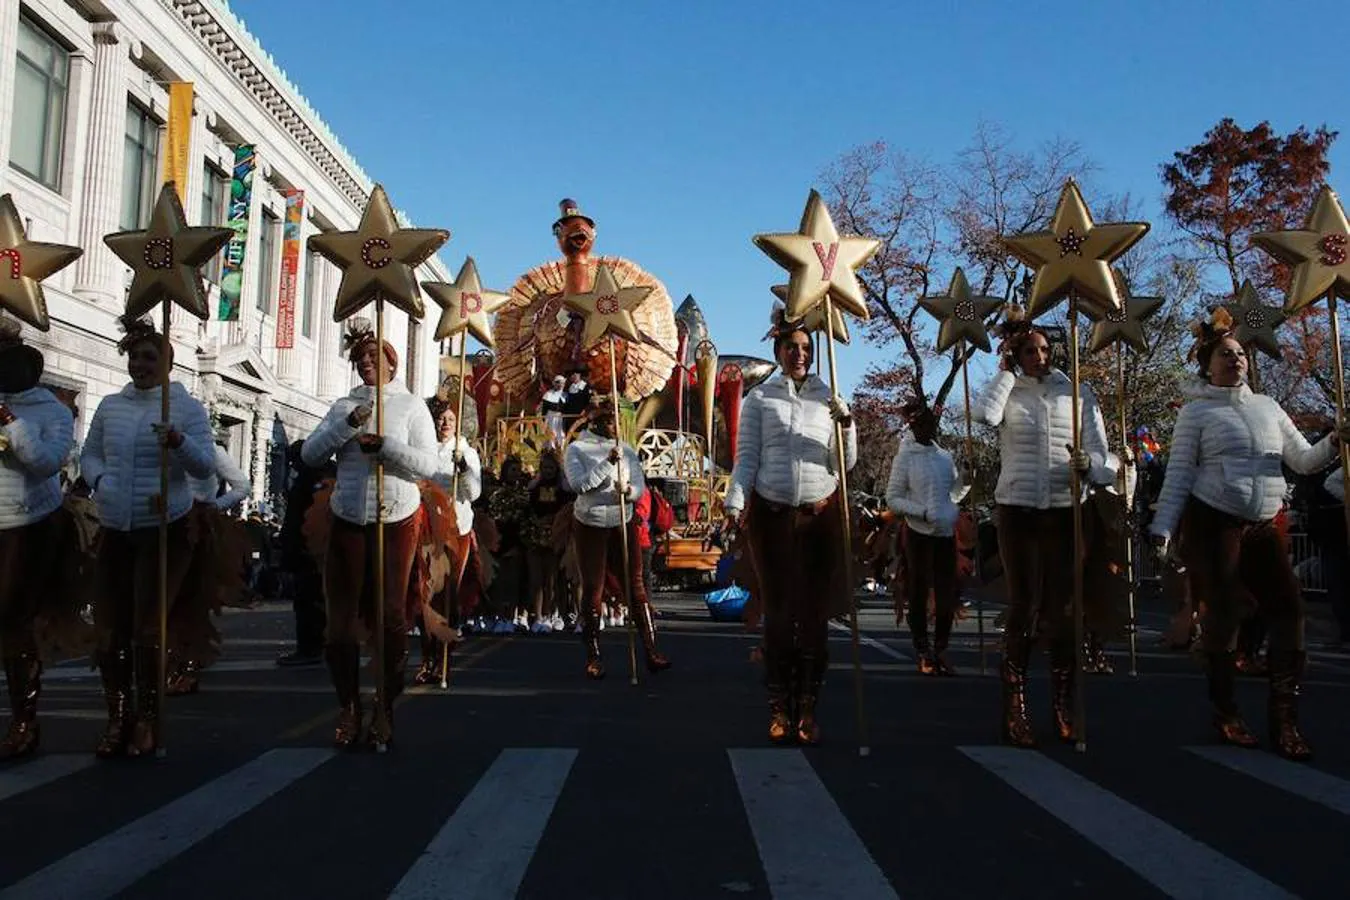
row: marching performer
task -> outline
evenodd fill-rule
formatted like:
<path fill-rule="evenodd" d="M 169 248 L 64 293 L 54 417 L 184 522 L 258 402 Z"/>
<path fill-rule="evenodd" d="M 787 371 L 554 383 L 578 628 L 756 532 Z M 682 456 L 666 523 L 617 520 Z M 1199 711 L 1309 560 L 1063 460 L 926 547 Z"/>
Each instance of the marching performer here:
<path fill-rule="evenodd" d="M 1068 375 L 1052 366 L 1049 336 L 1014 307 L 1003 322 L 1000 371 L 973 404 L 973 419 L 999 428 L 1001 467 L 995 495 L 1000 556 L 1007 583 L 1007 603 L 1001 676 L 1003 687 L 1002 738 L 1018 747 L 1035 747 L 1034 733 L 1025 707 L 1025 688 L 1035 621 L 1049 645 L 1053 714 L 1058 738 L 1067 742 L 1074 738 L 1071 718 L 1075 672 L 1074 622 L 1066 612 L 1073 590 L 1074 546 L 1072 518 L 1071 468 L 1084 483 L 1113 484 L 1116 475 L 1109 465 L 1105 425 L 1092 390 L 1087 384 L 1080 385 L 1081 451 L 1072 452 L 1072 386 Z"/>
<path fill-rule="evenodd" d="M 63 548 L 62 495 L 58 475 L 74 444 L 72 412 L 49 391 L 37 385 L 44 368 L 43 354 L 22 342 L 18 322 L 0 318 L 0 642 L 11 710 L 8 731 L 0 742 L 0 762 L 25 757 L 36 751 L 41 737 L 37 715 L 42 667 L 35 626 L 44 606 L 54 601 L 53 580 L 64 561 L 59 557 Z"/>
<path fill-rule="evenodd" d="M 905 404 L 901 412 L 913 435 L 913 440 L 902 440 L 892 465 L 885 499 L 892 511 L 906 518 L 903 552 L 908 621 L 920 674 L 948 676 L 956 674 L 944 658 L 958 599 L 955 527 L 959 514 L 958 505 L 969 491 L 968 479 L 960 478 L 951 455 L 935 443 L 939 419 L 920 396 Z M 935 599 L 934 646 L 930 649 L 927 624 L 928 596 L 931 589 Z"/>
<path fill-rule="evenodd" d="M 587 656 L 585 670 L 588 679 L 601 679 L 605 673 L 599 646 L 600 617 L 608 580 L 622 586 L 623 562 L 620 528 L 627 529 L 627 568 L 633 608 L 628 611 L 634 618 L 642 640 L 648 671 L 654 673 L 668 669 L 672 662 L 656 648 L 652 612 L 643 582 L 643 566 L 634 504 L 646 488 L 638 454 L 631 446 L 616 447 L 617 427 L 610 398 L 593 394 L 586 430 L 567 447 L 563 467 L 569 489 L 577 494 L 573 509 L 572 537 L 583 586 L 582 602 L 583 636 Z M 624 498 L 621 518 L 620 496 Z"/>
<path fill-rule="evenodd" d="M 733 534 L 743 523 L 761 591 L 764 620 L 764 661 L 770 711 L 769 740 L 778 744 L 793 738 L 804 744 L 816 744 L 820 738 L 816 706 L 827 663 L 828 620 L 853 586 L 840 583 L 845 561 L 835 459 L 835 421 L 844 425 L 846 465 L 851 469 L 857 459 L 856 432 L 849 410 L 818 377 L 811 375 L 813 340 L 802 322 L 786 322 L 780 305 L 773 312 L 774 352 L 783 373 L 751 391 L 744 403 L 730 488 L 724 503 L 726 534 Z"/>
<path fill-rule="evenodd" d="M 301 449 L 304 464 L 316 469 L 336 454 L 337 478 L 330 502 L 331 520 L 324 559 L 324 585 L 328 618 L 325 655 L 341 709 L 333 741 L 342 750 L 358 744 L 363 729 L 360 696 L 360 641 L 375 625 L 375 577 L 384 578 L 385 671 L 375 674 L 384 680 L 384 720 L 390 733 L 377 733 L 378 716 L 373 720 L 368 742 L 372 745 L 392 743 L 392 705 L 403 688 L 410 601 L 419 599 L 412 582 L 422 523 L 419 481 L 434 477 L 439 467 L 435 428 L 425 402 L 394 378 L 398 362 L 397 350 L 386 340 L 380 348 L 368 320 L 352 319 L 344 339 L 349 357 L 362 383 L 335 404 Z M 384 573 L 373 572 L 376 538 L 376 486 L 375 459 L 384 462 Z M 384 435 L 374 433 L 375 388 L 382 367 L 384 390 Z"/>
<path fill-rule="evenodd" d="M 180 607 L 209 601 L 184 588 L 196 541 L 188 517 L 193 503 L 190 478 L 208 478 L 215 473 L 215 455 L 207 411 L 179 382 L 170 383 L 169 427 L 161 426 L 161 372 L 174 364 L 171 341 L 143 321 L 124 322 L 125 334 L 117 347 L 128 359 L 129 384 L 102 399 L 93 417 L 81 456 L 81 475 L 93 489 L 102 529 L 97 573 L 102 593 L 95 605 L 95 626 L 99 633 L 99 662 L 109 717 L 107 727 L 95 751 L 101 757 L 152 755 L 158 745 L 159 569 L 159 504 L 166 503 L 168 521 L 167 592 L 171 648 L 195 655 L 196 650 L 175 625 L 185 620 L 197 621 L 199 616 Z M 169 447 L 169 497 L 160 498 L 160 446 Z"/>
<path fill-rule="evenodd" d="M 1255 603 L 1268 622 L 1270 638 L 1268 727 L 1275 752 L 1292 760 L 1307 760 L 1312 754 L 1297 721 L 1298 695 L 1306 666 L 1303 601 L 1300 586 L 1291 566 L 1287 538 L 1277 524 L 1287 486 L 1280 463 L 1300 474 L 1309 474 L 1332 463 L 1340 441 L 1350 439 L 1350 424 L 1311 446 L 1275 400 L 1252 391 L 1246 382 L 1248 361 L 1243 347 L 1234 336 L 1232 317 L 1222 307 L 1194 329 L 1198 340 L 1193 353 L 1201 374 L 1176 422 L 1165 478 L 1150 531 L 1160 556 L 1176 537 L 1195 598 L 1205 609 L 1202 633 L 1215 726 L 1223 742 L 1249 748 L 1260 744 L 1242 720 L 1235 698 L 1237 632 L 1245 611 Z"/>

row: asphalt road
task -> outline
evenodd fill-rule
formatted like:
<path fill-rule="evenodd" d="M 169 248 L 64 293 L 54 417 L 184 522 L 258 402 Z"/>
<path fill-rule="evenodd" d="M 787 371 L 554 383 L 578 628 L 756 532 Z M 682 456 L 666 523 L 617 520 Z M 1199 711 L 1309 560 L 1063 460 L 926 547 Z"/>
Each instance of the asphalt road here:
<path fill-rule="evenodd" d="M 388 755 L 329 753 L 334 701 L 323 669 L 281 670 L 271 664 L 289 633 L 289 614 L 274 606 L 228 614 L 226 656 L 204 676 L 201 694 L 171 701 L 165 760 L 97 762 L 90 752 L 104 721 L 95 675 L 77 665 L 50 671 L 44 696 L 44 753 L 34 761 L 0 770 L 0 898 L 514 898 L 1124 898 L 1350 897 L 1350 716 L 1350 654 L 1315 652 L 1303 717 L 1318 757 L 1310 767 L 1286 763 L 1265 752 L 1222 753 L 1209 739 L 1203 680 L 1187 655 L 1161 650 L 1150 630 L 1141 637 L 1138 678 L 1117 651 L 1117 674 L 1089 679 L 1087 752 L 1050 744 L 1044 661 L 1039 661 L 1031 705 L 1046 742 L 1038 753 L 997 746 L 996 638 L 988 641 L 989 674 L 981 678 L 972 621 L 965 623 L 952 656 L 961 678 L 919 678 L 883 598 L 869 598 L 862 620 L 868 757 L 859 756 L 849 631 L 837 628 L 821 714 L 826 743 L 810 750 L 766 747 L 763 691 L 749 653 L 757 639 L 738 626 L 711 623 L 696 596 L 662 596 L 659 639 L 676 664 L 670 672 L 629 685 L 623 635 L 606 633 L 609 679 L 593 684 L 582 678 L 582 648 L 572 635 L 477 637 L 463 645 L 450 691 L 417 689 L 397 708 L 397 745 Z M 1240 696 L 1254 727 L 1264 727 L 1264 685 L 1248 680 Z"/>

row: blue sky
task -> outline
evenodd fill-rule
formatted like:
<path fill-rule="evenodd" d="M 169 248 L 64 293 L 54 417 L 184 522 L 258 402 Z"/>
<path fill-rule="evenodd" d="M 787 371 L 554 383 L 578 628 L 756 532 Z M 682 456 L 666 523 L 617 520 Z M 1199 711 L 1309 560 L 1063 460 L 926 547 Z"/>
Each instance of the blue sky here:
<path fill-rule="evenodd" d="M 574 196 L 599 225 L 598 250 L 631 258 L 663 280 L 676 303 L 691 292 L 700 301 L 721 352 L 770 355 L 761 339 L 780 269 L 750 244 L 754 232 L 795 230 L 807 193 L 822 169 L 852 147 L 878 139 L 935 162 L 947 162 L 967 143 L 981 119 L 1003 125 L 1024 147 L 1058 135 L 1076 140 L 1097 164 L 1099 190 L 1139 197 L 1155 230 L 1146 240 L 1164 240 L 1158 167 L 1226 115 L 1248 127 L 1266 118 L 1281 133 L 1302 124 L 1344 129 L 1349 105 L 1339 64 L 1350 33 L 1350 12 L 1325 0 L 1280 7 L 1246 0 L 1217 4 L 1137 0 L 1133 2 L 779 2 L 599 0 L 590 3 L 307 0 L 230 0 L 231 7 L 320 112 L 364 168 L 418 224 L 450 228 L 453 238 L 442 255 L 452 272 L 472 254 L 487 285 L 505 290 L 525 269 L 558 255 L 549 229 L 562 196 Z M 891 351 L 855 344 L 839 353 L 841 388 L 850 389 L 870 362 Z M 1349 133 L 1332 152 L 1332 186 L 1350 162 Z M 1304 62 L 1282 40 L 1320 37 Z"/>

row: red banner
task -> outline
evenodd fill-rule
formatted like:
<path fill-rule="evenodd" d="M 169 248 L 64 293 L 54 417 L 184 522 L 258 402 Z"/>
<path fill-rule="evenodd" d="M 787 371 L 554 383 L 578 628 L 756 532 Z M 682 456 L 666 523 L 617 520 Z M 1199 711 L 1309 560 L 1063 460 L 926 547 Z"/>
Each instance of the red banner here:
<path fill-rule="evenodd" d="M 300 249 L 300 235 L 303 218 L 304 193 L 300 189 L 286 192 L 286 213 L 283 229 L 283 241 L 277 312 L 276 347 L 280 349 L 294 348 L 295 318 Z"/>

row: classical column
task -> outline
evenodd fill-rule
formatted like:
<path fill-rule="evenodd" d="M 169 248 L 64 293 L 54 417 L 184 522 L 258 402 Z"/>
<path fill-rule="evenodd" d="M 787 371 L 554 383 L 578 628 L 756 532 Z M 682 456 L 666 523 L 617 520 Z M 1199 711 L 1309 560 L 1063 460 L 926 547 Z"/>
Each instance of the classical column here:
<path fill-rule="evenodd" d="M 270 459 L 269 450 L 275 411 L 271 394 L 263 393 L 258 396 L 255 406 L 250 463 L 250 477 L 252 484 L 252 499 L 255 504 L 267 499 L 267 483 Z"/>
<path fill-rule="evenodd" d="M 322 258 L 317 265 L 320 283 L 314 294 L 318 324 L 316 344 L 316 366 L 318 370 L 317 395 L 322 401 L 329 402 L 348 393 L 341 380 L 341 365 L 339 353 L 339 325 L 333 321 L 331 299 L 336 292 L 338 284 L 338 273 L 337 268 Z"/>
<path fill-rule="evenodd" d="M 140 57 L 140 44 L 129 37 L 118 23 L 99 23 L 91 27 L 95 43 L 93 81 L 78 243 L 86 250 L 76 266 L 76 294 L 116 308 L 120 307 L 124 292 L 123 265 L 103 242 L 104 235 L 119 230 L 121 205 L 126 114 L 128 105 L 127 80 L 132 56 Z"/>
<path fill-rule="evenodd" d="M 9 159 L 13 113 L 15 75 L 17 59 L 14 50 L 17 45 L 19 14 L 16 4 L 4 4 L 4 13 L 0 17 L 0 48 L 5 48 L 4 56 L 0 58 L 0 181 L 4 181 L 4 177 L 9 171 Z"/>

